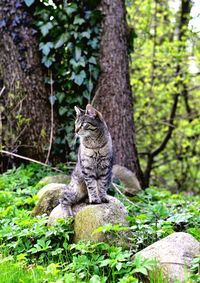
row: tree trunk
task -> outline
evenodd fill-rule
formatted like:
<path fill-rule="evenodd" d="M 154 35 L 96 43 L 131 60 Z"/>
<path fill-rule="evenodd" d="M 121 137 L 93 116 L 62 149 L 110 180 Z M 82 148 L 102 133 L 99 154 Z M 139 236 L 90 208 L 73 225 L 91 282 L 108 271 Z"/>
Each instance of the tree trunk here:
<path fill-rule="evenodd" d="M 29 12 L 26 7 L 23 0 L 1 0 L 0 5 L 0 94 L 0 137 L 1 149 L 27 156 L 41 161 L 45 161 L 50 138 L 51 122 L 51 106 L 48 100 L 48 95 L 44 83 L 44 76 L 41 67 L 38 49 L 38 44 L 36 36 L 36 31 L 31 27 L 32 19 Z M 0 163 L 1 168 L 7 166 L 8 160 L 4 158 L 5 164 Z"/>
<path fill-rule="evenodd" d="M 135 142 L 135 133 L 133 117 L 133 104 L 129 76 L 128 51 L 125 12 L 124 0 L 102 0 L 100 4 L 100 9 L 103 15 L 102 24 L 102 30 L 100 48 L 99 62 L 101 71 L 100 76 L 93 101 L 93 105 L 100 111 L 101 111 L 108 125 L 112 136 L 114 151 L 114 163 L 122 165 L 135 172 L 141 184 L 142 182 L 142 175 L 138 160 Z"/>

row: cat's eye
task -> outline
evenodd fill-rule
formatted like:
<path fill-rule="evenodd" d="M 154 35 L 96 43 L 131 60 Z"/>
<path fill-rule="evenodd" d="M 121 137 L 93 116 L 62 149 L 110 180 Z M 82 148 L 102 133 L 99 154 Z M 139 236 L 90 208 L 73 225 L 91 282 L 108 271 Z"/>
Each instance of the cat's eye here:
<path fill-rule="evenodd" d="M 95 127 L 89 123 L 85 122 L 82 124 L 82 128 L 85 130 L 89 130 L 93 131 L 97 128 Z"/>
<path fill-rule="evenodd" d="M 88 123 L 84 122 L 81 126 L 81 128 L 85 130 L 88 129 L 89 125 Z"/>

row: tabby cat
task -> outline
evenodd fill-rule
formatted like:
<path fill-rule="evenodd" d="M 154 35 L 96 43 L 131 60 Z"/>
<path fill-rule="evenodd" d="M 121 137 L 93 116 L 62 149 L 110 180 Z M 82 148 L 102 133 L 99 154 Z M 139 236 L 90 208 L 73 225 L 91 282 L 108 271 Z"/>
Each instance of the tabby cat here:
<path fill-rule="evenodd" d="M 75 133 L 80 137 L 80 144 L 78 154 L 78 160 L 71 177 L 71 181 L 61 196 L 60 202 L 63 209 L 68 215 L 72 215 L 71 206 L 88 197 L 89 203 L 96 204 L 108 202 L 107 191 L 111 181 L 113 153 L 112 150 L 112 140 L 106 124 L 100 112 L 99 112 L 89 104 L 88 104 L 85 111 L 75 106 L 76 115 L 75 126 Z"/>

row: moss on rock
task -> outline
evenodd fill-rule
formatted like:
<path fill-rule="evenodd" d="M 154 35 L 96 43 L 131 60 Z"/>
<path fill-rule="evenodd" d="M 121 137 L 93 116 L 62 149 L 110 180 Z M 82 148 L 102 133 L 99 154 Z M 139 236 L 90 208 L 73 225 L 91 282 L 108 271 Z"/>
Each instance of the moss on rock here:
<path fill-rule="evenodd" d="M 32 212 L 32 215 L 35 216 L 45 214 L 49 215 L 51 212 L 59 203 L 60 196 L 66 186 L 65 184 L 51 184 L 44 186 L 38 193 L 39 200 Z"/>

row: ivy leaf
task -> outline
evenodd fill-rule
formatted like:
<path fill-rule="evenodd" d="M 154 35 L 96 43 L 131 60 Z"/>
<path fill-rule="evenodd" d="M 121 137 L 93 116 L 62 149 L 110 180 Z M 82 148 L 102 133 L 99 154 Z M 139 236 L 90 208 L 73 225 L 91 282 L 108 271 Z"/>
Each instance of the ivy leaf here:
<path fill-rule="evenodd" d="M 88 31 L 82 32 L 81 35 L 83 37 L 85 37 L 89 39 L 90 37 L 91 31 L 89 29 Z"/>
<path fill-rule="evenodd" d="M 75 83 L 80 86 L 83 82 L 86 77 L 86 74 L 84 70 L 83 70 L 77 75 L 75 75 L 74 80 Z"/>
<path fill-rule="evenodd" d="M 62 105 L 59 109 L 59 115 L 62 116 L 66 113 L 68 112 L 68 111 L 67 107 L 62 107 Z"/>
<path fill-rule="evenodd" d="M 92 56 L 92 57 L 89 58 L 88 62 L 95 65 L 97 64 L 96 59 L 96 58 Z"/>
<path fill-rule="evenodd" d="M 59 38 L 57 42 L 56 42 L 54 47 L 57 49 L 57 48 L 61 47 L 64 43 L 68 41 L 69 37 L 70 36 L 66 33 L 63 33 Z"/>
<path fill-rule="evenodd" d="M 41 42 L 39 46 L 39 50 L 42 50 L 42 53 L 47 56 L 49 53 L 51 48 L 53 48 L 53 46 L 54 46 L 52 42 L 47 42 L 46 44 L 42 42 Z"/>
<path fill-rule="evenodd" d="M 77 11 L 77 7 L 76 3 L 66 3 L 64 7 L 64 9 L 68 15 L 70 15 L 75 12 Z"/>
<path fill-rule="evenodd" d="M 41 26 L 40 27 L 41 32 L 43 36 L 46 36 L 49 32 L 49 30 L 53 28 L 53 24 L 51 22 L 47 22 L 47 23 Z"/>
<path fill-rule="evenodd" d="M 77 62 L 81 56 L 81 49 L 78 47 L 76 47 L 75 50 L 75 58 Z"/>
<path fill-rule="evenodd" d="M 97 275 L 93 275 L 90 279 L 89 283 L 100 283 L 101 282 L 101 278 Z"/>
<path fill-rule="evenodd" d="M 93 84 L 91 80 L 89 80 L 87 86 L 89 93 L 91 93 L 93 88 Z"/>
<path fill-rule="evenodd" d="M 45 55 L 42 59 L 42 63 L 48 68 L 52 65 L 53 61 L 49 58 L 46 56 Z"/>
<path fill-rule="evenodd" d="M 36 1 L 34 0 L 24 0 L 25 4 L 29 7 Z"/>
<path fill-rule="evenodd" d="M 81 19 L 80 16 L 76 15 L 73 23 L 74 25 L 78 24 L 79 25 L 83 24 L 85 21 L 82 17 Z"/>
<path fill-rule="evenodd" d="M 83 93 L 83 97 L 89 100 L 90 100 L 91 96 L 90 98 L 90 94 L 86 89 Z"/>
<path fill-rule="evenodd" d="M 51 105 L 54 105 L 56 100 L 56 96 L 51 95 L 50 97 L 49 95 L 49 100 Z"/>
<path fill-rule="evenodd" d="M 88 41 L 88 45 L 92 47 L 93 49 L 97 49 L 98 45 L 98 41 L 95 37 L 94 39 Z"/>
<path fill-rule="evenodd" d="M 92 75 L 95 80 L 97 80 L 99 75 L 99 69 L 95 66 L 93 65 L 89 65 L 89 71 Z"/>

